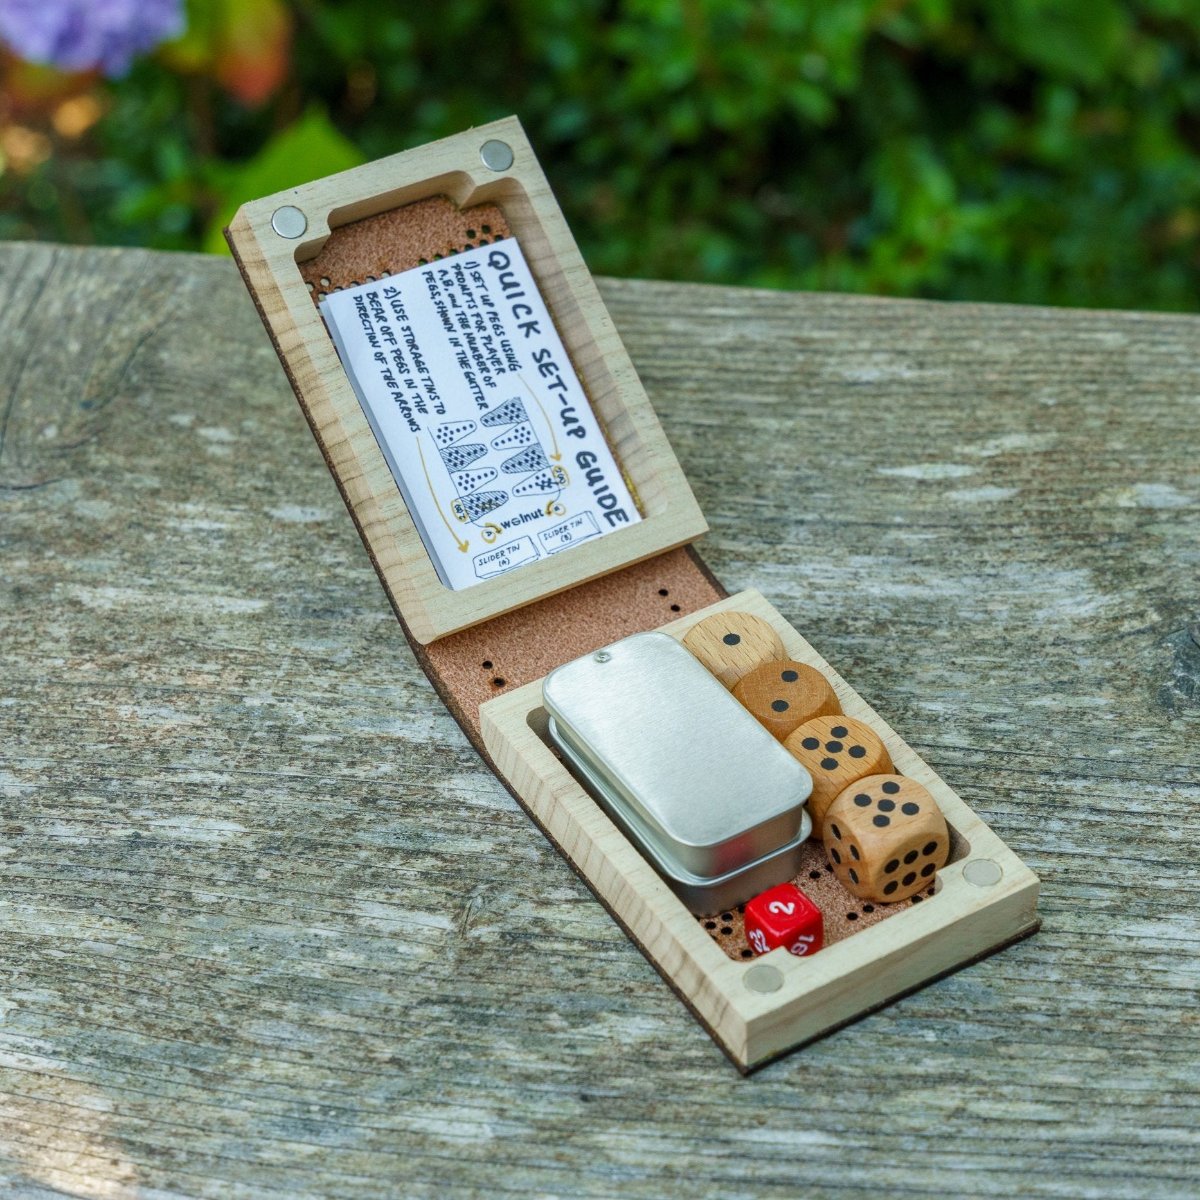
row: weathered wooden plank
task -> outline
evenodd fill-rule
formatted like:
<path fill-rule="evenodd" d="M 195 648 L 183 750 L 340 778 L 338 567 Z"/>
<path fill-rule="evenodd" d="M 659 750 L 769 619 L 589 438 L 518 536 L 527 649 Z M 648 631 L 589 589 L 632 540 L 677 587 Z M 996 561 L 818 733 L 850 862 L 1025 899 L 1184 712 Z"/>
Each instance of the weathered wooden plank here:
<path fill-rule="evenodd" d="M 250 304 L 230 264 L 191 256 L 0 246 L 0 548 L 0 715 L 4 885 L 0 905 L 0 1173 L 11 1196 L 78 1195 L 766 1195 L 1193 1196 L 1200 1167 L 1197 1031 L 1197 640 L 1200 373 L 1194 317 L 933 304 L 608 281 L 602 291 L 712 527 L 703 552 L 727 585 L 761 589 L 1042 877 L 1043 933 L 742 1081 L 477 759 L 413 663 Z"/>

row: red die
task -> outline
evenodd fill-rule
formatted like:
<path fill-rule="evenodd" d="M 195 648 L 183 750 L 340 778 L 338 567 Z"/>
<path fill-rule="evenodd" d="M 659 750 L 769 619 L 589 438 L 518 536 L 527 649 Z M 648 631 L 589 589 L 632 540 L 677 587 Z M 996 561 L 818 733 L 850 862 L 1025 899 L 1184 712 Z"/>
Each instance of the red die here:
<path fill-rule="evenodd" d="M 785 883 L 767 890 L 745 904 L 744 925 L 749 942 L 755 952 L 761 954 L 783 945 L 794 955 L 803 956 L 817 952 L 823 945 L 823 917 L 821 911 L 801 890 L 791 883 Z"/>

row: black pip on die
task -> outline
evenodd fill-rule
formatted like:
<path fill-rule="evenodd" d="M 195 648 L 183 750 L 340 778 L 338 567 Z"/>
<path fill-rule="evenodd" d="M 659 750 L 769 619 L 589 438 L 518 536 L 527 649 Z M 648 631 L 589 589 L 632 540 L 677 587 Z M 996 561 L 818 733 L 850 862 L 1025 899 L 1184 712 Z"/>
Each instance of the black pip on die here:
<path fill-rule="evenodd" d="M 946 821 L 930 793 L 916 781 L 899 775 L 881 774 L 861 779 L 844 790 L 826 810 L 823 840 L 827 856 L 840 883 L 859 899 L 897 903 L 928 887 L 937 870 L 946 864 L 949 852 L 949 835 Z"/>
<path fill-rule="evenodd" d="M 891 758 L 881 739 L 862 721 L 841 714 L 816 718 L 798 727 L 786 738 L 784 745 L 812 775 L 813 785 L 808 807 L 817 836 L 823 836 L 827 810 L 841 791 L 858 779 L 892 770 Z"/>

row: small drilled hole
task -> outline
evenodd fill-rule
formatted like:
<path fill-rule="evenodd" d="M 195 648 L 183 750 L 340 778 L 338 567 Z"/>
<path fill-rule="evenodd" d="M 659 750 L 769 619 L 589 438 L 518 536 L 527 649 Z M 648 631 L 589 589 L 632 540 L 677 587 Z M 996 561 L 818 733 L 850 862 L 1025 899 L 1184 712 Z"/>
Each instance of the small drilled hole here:
<path fill-rule="evenodd" d="M 851 912 L 845 915 L 848 921 L 857 921 L 859 913 L 855 912 Z"/>
<path fill-rule="evenodd" d="M 739 904 L 737 907 L 737 912 L 740 914 L 744 914 L 745 908 L 745 904 Z"/>
<path fill-rule="evenodd" d="M 748 958 L 752 957 L 753 952 L 749 949 L 744 949 L 740 952 L 742 958 Z"/>
<path fill-rule="evenodd" d="M 672 612 L 681 612 L 681 607 L 677 604 L 671 604 L 670 608 Z"/>
<path fill-rule="evenodd" d="M 705 928 L 711 930 L 716 928 L 716 921 L 709 920 L 704 922 Z"/>
<path fill-rule="evenodd" d="M 723 926 L 720 931 L 724 935 L 731 935 L 733 931 L 731 926 Z"/>
<path fill-rule="evenodd" d="M 490 234 L 492 231 L 489 225 L 483 224 L 480 228 L 483 234 Z"/>
<path fill-rule="evenodd" d="M 919 895 L 914 895 L 911 899 L 913 904 L 919 903 L 923 898 Z"/>
<path fill-rule="evenodd" d="M 467 229 L 466 234 L 467 238 L 474 239 L 477 235 L 475 229 Z"/>
<path fill-rule="evenodd" d="M 870 904 L 865 904 L 862 909 L 863 913 L 866 914 L 873 913 L 874 910 L 874 906 Z"/>
<path fill-rule="evenodd" d="M 498 676 L 493 678 L 492 685 L 497 688 L 504 687 L 506 682 L 504 678 Z"/>
<path fill-rule="evenodd" d="M 817 870 L 813 870 L 809 872 L 809 876 L 810 880 L 818 880 L 820 877 L 820 872 Z"/>
<path fill-rule="evenodd" d="M 489 670 L 493 668 L 493 662 L 490 660 L 484 660 L 481 665 L 485 669 Z"/>
<path fill-rule="evenodd" d="M 721 914 L 721 920 L 728 922 L 732 920 L 732 913 L 726 912 Z"/>
<path fill-rule="evenodd" d="M 665 588 L 659 588 L 658 594 L 662 597 L 667 597 L 669 594 L 669 590 Z"/>

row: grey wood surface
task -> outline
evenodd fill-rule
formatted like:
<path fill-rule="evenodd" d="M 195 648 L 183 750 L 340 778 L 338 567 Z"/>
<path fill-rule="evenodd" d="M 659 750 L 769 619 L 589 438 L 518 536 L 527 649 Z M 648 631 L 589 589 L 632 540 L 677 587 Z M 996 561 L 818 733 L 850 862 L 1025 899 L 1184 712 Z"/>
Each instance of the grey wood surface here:
<path fill-rule="evenodd" d="M 603 292 L 714 530 L 701 549 L 725 584 L 762 590 L 1044 878 L 1042 933 L 935 985 L 743 1080 L 479 761 L 415 666 L 233 266 L 215 258 L 9 245 L 0 248 L 0 795 L 3 799 L 0 916 L 0 1194 L 17 1197 L 772 1196 L 1194 1197 L 1200 1189 L 1198 766 L 1200 324 L 1195 317 L 955 305 L 608 281 Z"/>

